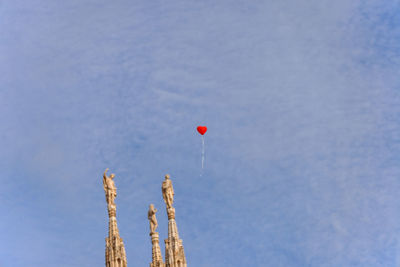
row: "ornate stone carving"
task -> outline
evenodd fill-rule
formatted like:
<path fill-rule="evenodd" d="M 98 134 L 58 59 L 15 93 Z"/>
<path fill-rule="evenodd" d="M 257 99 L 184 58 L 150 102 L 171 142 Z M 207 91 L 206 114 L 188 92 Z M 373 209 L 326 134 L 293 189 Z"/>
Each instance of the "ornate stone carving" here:
<path fill-rule="evenodd" d="M 174 193 L 172 182 L 170 179 L 170 177 L 168 173 L 166 176 L 165 174 L 165 179 L 162 184 L 162 192 L 164 200 L 168 209 L 172 208 Z"/>
<path fill-rule="evenodd" d="M 167 213 L 169 221 L 171 219 L 175 219 L 175 208 L 172 207 L 172 208 L 167 209 Z"/>
<path fill-rule="evenodd" d="M 113 180 L 115 176 L 115 174 L 111 174 L 110 176 L 107 176 L 107 173 L 109 169 L 107 168 L 104 173 L 103 176 L 103 187 L 105 192 L 106 198 L 108 205 L 114 205 L 114 201 L 117 195 L 116 191 L 117 189 Z"/>
<path fill-rule="evenodd" d="M 182 241 L 179 237 L 178 231 L 175 219 L 175 210 L 172 206 L 173 202 L 174 192 L 172 185 L 172 181 L 170 180 L 170 176 L 167 174 L 162 184 L 162 192 L 163 196 L 166 206 L 168 217 L 168 237 L 165 241 L 165 267 L 187 267 Z"/>
<path fill-rule="evenodd" d="M 150 234 L 155 233 L 155 231 L 158 226 L 158 221 L 157 223 L 156 215 L 157 209 L 155 209 L 153 204 L 150 204 L 148 214 L 148 218 L 150 225 Z"/>
<path fill-rule="evenodd" d="M 126 254 L 122 238 L 120 237 L 116 218 L 116 206 L 114 201 L 117 195 L 116 191 L 116 187 L 113 180 L 116 174 L 107 175 L 108 167 L 103 174 L 103 187 L 105 192 L 107 204 L 109 219 L 109 225 L 108 236 L 106 239 L 106 250 L 105 255 L 106 267 L 127 267 Z"/>

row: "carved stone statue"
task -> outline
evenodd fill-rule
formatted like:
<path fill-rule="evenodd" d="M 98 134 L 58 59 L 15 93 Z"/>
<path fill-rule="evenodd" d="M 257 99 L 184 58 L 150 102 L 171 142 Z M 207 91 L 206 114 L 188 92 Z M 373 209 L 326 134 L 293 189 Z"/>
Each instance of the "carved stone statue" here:
<path fill-rule="evenodd" d="M 148 213 L 148 217 L 150 224 L 150 234 L 156 233 L 155 232 L 156 228 L 158 227 L 158 223 L 156 217 L 156 215 L 157 209 L 155 209 L 153 204 L 150 204 Z"/>
<path fill-rule="evenodd" d="M 115 184 L 113 180 L 115 176 L 115 174 L 111 174 L 110 176 L 107 176 L 106 172 L 107 173 L 109 169 L 107 168 L 104 173 L 103 176 L 103 186 L 106 196 L 106 200 L 109 206 L 110 205 L 115 205 L 114 202 L 115 199 L 117 195 L 116 190 L 117 190 Z"/>
<path fill-rule="evenodd" d="M 165 179 L 162 184 L 162 192 L 164 200 L 168 209 L 172 208 L 174 193 L 174 191 L 172 185 L 172 181 L 169 179 L 170 177 L 168 173 L 165 177 Z"/>

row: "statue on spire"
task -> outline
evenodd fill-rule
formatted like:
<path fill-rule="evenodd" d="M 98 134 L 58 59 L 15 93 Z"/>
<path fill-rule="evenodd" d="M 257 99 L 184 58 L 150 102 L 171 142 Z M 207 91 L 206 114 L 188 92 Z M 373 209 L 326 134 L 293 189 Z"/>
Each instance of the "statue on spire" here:
<path fill-rule="evenodd" d="M 107 168 L 104 173 L 103 176 L 103 186 L 106 196 L 106 200 L 109 206 L 110 205 L 115 205 L 114 201 L 117 195 L 116 190 L 117 190 L 115 184 L 113 180 L 115 176 L 115 174 L 110 174 L 110 176 L 107 176 L 107 173 L 109 169 Z"/>
<path fill-rule="evenodd" d="M 156 216 L 157 209 L 155 209 L 154 204 L 150 204 L 148 212 L 148 218 L 150 225 L 150 232 L 152 247 L 152 262 L 150 263 L 150 267 L 165 267 L 162 256 L 161 251 L 159 244 L 159 235 L 156 231 L 158 225 L 157 221 Z"/>
<path fill-rule="evenodd" d="M 150 235 L 154 233 L 155 233 L 156 228 L 158 227 L 158 223 L 156 217 L 156 215 L 157 209 L 155 209 L 153 204 L 150 204 L 148 213 L 148 217 L 150 224 Z"/>
<path fill-rule="evenodd" d="M 166 204 L 168 219 L 168 238 L 164 240 L 165 242 L 165 267 L 187 267 L 186 259 L 184 254 L 184 250 L 183 246 L 182 241 L 179 237 L 178 231 L 175 219 L 175 210 L 172 205 L 173 204 L 174 192 L 171 179 L 169 175 L 167 174 L 162 184 L 162 190 L 163 198 Z"/>
<path fill-rule="evenodd" d="M 123 241 L 119 234 L 116 217 L 116 206 L 114 202 L 117 195 L 117 189 L 113 180 L 116 174 L 111 174 L 107 177 L 108 168 L 104 171 L 103 178 L 103 186 L 105 193 L 107 204 L 109 220 L 108 233 L 108 237 L 106 237 L 106 248 L 105 255 L 106 267 L 127 267 L 126 253 Z"/>
<path fill-rule="evenodd" d="M 162 191 L 163 197 L 167 207 L 167 210 L 172 208 L 174 193 L 172 182 L 170 179 L 170 175 L 168 173 L 166 176 L 165 174 L 165 179 L 162 184 Z"/>

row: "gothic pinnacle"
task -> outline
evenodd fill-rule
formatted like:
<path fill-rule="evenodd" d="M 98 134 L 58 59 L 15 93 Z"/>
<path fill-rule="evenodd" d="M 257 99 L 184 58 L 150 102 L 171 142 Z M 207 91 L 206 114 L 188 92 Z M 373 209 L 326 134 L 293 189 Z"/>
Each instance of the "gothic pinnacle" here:
<path fill-rule="evenodd" d="M 116 218 L 116 206 L 114 201 L 117 195 L 116 191 L 117 189 L 113 180 L 116 174 L 107 175 L 108 167 L 103 174 L 103 186 L 105 193 L 108 208 L 109 222 L 109 227 L 108 236 L 106 239 L 106 250 L 105 255 L 106 267 L 127 267 L 126 254 L 122 238 L 120 237 Z"/>

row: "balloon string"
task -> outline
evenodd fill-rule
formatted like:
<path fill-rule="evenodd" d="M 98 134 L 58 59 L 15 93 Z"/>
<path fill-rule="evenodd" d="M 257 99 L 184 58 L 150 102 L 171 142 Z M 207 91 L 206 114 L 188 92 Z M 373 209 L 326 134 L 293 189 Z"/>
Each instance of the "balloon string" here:
<path fill-rule="evenodd" d="M 204 139 L 204 135 L 202 135 L 202 171 L 201 175 L 203 173 L 204 165 L 204 154 L 205 146 Z"/>

